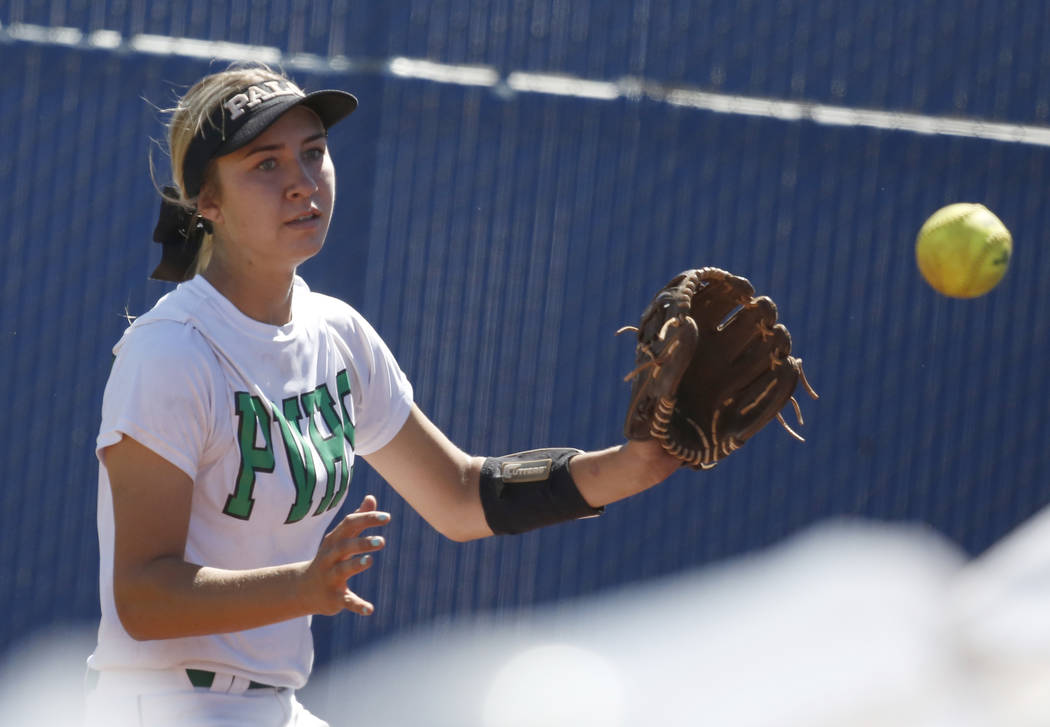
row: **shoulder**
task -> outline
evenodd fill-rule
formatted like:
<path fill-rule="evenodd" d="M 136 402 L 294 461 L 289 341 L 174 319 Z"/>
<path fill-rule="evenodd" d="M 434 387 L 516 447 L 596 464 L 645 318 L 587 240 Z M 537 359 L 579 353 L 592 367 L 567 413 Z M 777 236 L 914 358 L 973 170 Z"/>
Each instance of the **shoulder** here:
<path fill-rule="evenodd" d="M 328 327 L 345 340 L 356 339 L 378 339 L 378 334 L 361 313 L 348 303 L 338 298 L 310 290 L 303 285 L 303 290 L 295 294 L 302 296 L 303 304 L 310 314 L 322 320 Z"/>
<path fill-rule="evenodd" d="M 202 298 L 190 283 L 184 283 L 158 300 L 150 310 L 133 321 L 113 348 L 114 356 L 120 356 L 126 350 L 147 357 L 194 355 L 207 350 L 206 342 L 195 326 Z"/>
<path fill-rule="evenodd" d="M 213 351 L 196 326 L 192 313 L 193 301 L 176 295 L 177 291 L 161 299 L 150 311 L 134 320 L 113 348 L 114 369 L 134 369 L 153 372 L 152 378 L 161 382 L 165 380 L 182 381 L 211 373 L 217 365 Z"/>
<path fill-rule="evenodd" d="M 114 351 L 115 355 L 106 386 L 106 398 L 117 402 L 138 399 L 150 400 L 159 406 L 170 408 L 180 401 L 195 406 L 214 401 L 223 380 L 221 369 L 211 349 L 191 324 L 169 320 L 157 320 L 144 323 L 135 322 L 127 331 Z"/>
<path fill-rule="evenodd" d="M 206 342 L 191 322 L 182 322 L 168 319 L 146 320 L 139 318 L 125 332 L 112 351 L 117 358 L 130 357 L 147 360 L 160 359 L 169 359 L 185 361 L 197 358 L 211 351 Z"/>

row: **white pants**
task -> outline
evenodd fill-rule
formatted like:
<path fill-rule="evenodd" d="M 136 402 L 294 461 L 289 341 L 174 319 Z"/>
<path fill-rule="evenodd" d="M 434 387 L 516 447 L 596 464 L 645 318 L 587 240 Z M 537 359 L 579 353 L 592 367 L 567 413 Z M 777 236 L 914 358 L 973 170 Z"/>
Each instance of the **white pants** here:
<path fill-rule="evenodd" d="M 132 671 L 107 671 L 98 673 L 97 684 L 88 687 L 86 697 L 86 727 L 328 727 L 327 723 L 310 714 L 296 699 L 294 690 L 286 688 L 248 688 L 249 680 L 218 672 L 210 688 L 193 686 L 184 670 L 136 670 Z"/>

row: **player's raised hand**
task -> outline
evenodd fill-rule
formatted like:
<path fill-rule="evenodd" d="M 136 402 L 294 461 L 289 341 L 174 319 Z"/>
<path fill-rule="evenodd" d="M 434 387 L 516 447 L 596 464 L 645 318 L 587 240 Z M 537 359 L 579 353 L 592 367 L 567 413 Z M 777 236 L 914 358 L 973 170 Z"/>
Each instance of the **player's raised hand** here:
<path fill-rule="evenodd" d="M 333 615 L 343 610 L 348 610 L 364 615 L 369 615 L 374 612 L 374 606 L 350 590 L 346 584 L 349 578 L 369 568 L 374 560 L 371 553 L 384 548 L 385 540 L 379 535 L 363 535 L 364 530 L 387 524 L 390 520 L 389 513 L 376 511 L 377 504 L 374 495 L 367 495 L 355 512 L 344 517 L 323 539 L 313 560 L 308 563 L 302 573 L 300 597 L 309 613 Z"/>

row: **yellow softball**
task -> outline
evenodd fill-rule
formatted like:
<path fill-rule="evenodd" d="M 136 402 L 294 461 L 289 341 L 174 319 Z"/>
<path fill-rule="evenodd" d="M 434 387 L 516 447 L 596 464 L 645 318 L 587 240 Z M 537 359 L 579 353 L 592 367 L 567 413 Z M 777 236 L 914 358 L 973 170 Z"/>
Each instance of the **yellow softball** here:
<path fill-rule="evenodd" d="M 957 298 L 973 298 L 985 294 L 997 285 L 1006 273 L 1012 252 L 1012 235 L 998 217 L 980 203 L 955 203 L 942 208 L 929 217 L 919 231 L 916 242 L 916 258 L 919 269 L 926 281 L 937 291 L 947 296 Z"/>

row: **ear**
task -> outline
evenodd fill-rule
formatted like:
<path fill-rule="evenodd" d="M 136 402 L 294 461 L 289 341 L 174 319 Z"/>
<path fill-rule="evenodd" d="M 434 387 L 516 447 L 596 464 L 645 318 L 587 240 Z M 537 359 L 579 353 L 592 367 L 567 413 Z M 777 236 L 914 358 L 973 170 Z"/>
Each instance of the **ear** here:
<path fill-rule="evenodd" d="M 202 185 L 197 200 L 197 208 L 202 217 L 208 220 L 214 224 L 223 222 L 222 211 L 220 205 L 221 200 L 215 184 L 210 180 L 206 180 Z"/>

